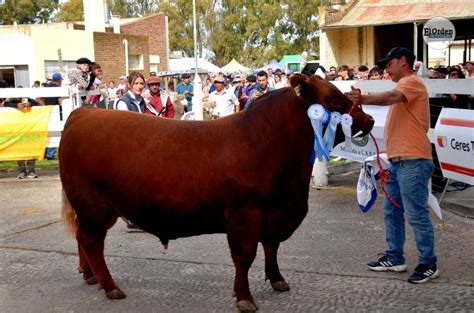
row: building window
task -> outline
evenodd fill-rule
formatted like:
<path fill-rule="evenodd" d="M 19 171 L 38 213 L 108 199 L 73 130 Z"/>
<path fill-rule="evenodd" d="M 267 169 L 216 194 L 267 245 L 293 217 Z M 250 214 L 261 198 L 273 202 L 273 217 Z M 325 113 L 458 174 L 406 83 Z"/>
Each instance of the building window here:
<path fill-rule="evenodd" d="M 129 54 L 128 59 L 129 70 L 138 70 L 140 71 L 144 69 L 143 62 L 143 57 L 144 56 L 140 55 Z"/>
<path fill-rule="evenodd" d="M 59 72 L 66 76 L 73 70 L 76 69 L 77 65 L 75 61 L 63 61 L 63 70 L 61 70 L 60 66 L 58 61 L 45 61 L 44 67 L 45 69 L 45 77 L 49 78 L 53 77 L 52 76 L 55 72 Z"/>

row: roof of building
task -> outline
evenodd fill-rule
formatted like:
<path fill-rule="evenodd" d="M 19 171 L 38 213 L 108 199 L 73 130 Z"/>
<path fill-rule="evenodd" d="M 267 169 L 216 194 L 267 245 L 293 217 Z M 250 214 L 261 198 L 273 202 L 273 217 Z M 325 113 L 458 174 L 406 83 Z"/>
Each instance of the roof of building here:
<path fill-rule="evenodd" d="M 340 20 L 333 22 L 327 21 L 323 28 L 334 28 L 353 27 L 383 25 L 409 23 L 415 21 L 425 21 L 437 16 L 442 16 L 448 19 L 465 19 L 474 17 L 474 1 L 470 0 L 452 0 L 448 1 L 438 0 L 359 0 L 354 3 L 344 14 Z"/>

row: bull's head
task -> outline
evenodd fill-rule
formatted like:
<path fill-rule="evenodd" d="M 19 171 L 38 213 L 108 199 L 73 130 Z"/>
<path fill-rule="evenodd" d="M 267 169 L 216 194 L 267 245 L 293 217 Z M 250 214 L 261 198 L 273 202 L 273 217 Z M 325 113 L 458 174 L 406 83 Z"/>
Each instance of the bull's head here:
<path fill-rule="evenodd" d="M 350 112 L 353 120 L 352 127 L 351 126 L 352 135 L 358 134 L 361 136 L 368 134 L 372 129 L 374 125 L 374 121 L 371 116 L 363 112 L 360 107 L 353 107 L 352 101 L 337 88 L 332 84 L 323 79 L 318 76 L 312 76 L 308 78 L 299 74 L 295 74 L 290 79 L 291 85 L 297 96 L 303 99 L 311 104 L 318 103 L 322 105 L 329 111 L 336 111 L 342 114 Z M 341 131 L 338 131 L 335 144 L 342 142 L 344 137 Z"/>

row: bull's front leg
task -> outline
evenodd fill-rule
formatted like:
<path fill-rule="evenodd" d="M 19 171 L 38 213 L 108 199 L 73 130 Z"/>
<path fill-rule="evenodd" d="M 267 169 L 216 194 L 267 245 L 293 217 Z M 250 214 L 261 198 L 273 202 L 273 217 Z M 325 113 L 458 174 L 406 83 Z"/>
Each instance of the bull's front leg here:
<path fill-rule="evenodd" d="M 272 242 L 266 241 L 262 243 L 264 249 L 265 257 L 265 274 L 267 279 L 269 279 L 272 287 L 275 291 L 279 291 L 281 292 L 291 290 L 288 284 L 283 277 L 280 272 L 277 260 L 277 256 L 278 250 L 280 243 L 278 242 Z"/>
<path fill-rule="evenodd" d="M 255 312 L 258 308 L 255 303 L 252 295 L 249 289 L 248 272 L 255 258 L 261 231 L 261 214 L 259 210 L 249 211 L 243 210 L 227 216 L 227 236 L 232 258 L 235 266 L 234 293 L 236 297 L 236 305 L 240 312 Z"/>

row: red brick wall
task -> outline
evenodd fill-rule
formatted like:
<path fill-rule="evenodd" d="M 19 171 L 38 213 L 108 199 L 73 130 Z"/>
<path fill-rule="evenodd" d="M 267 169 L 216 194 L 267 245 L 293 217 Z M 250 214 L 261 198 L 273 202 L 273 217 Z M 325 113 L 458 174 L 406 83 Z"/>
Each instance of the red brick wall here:
<path fill-rule="evenodd" d="M 123 41 L 126 38 L 128 42 L 128 48 L 129 54 L 143 55 L 143 68 L 141 71 L 146 79 L 149 75 L 149 38 L 145 35 L 133 35 L 109 33 L 100 33 L 96 32 L 94 35 L 94 44 L 95 62 L 100 64 L 104 73 L 104 83 L 113 79 L 117 85 L 120 76 L 126 75 L 125 52 Z"/>
<path fill-rule="evenodd" d="M 159 13 L 138 20 L 134 22 L 121 26 L 121 32 L 124 34 L 149 36 L 149 55 L 160 55 L 160 62 L 158 65 L 158 71 L 164 71 L 168 69 L 168 53 L 166 44 L 167 40 L 166 35 L 166 15 L 163 13 Z"/>

